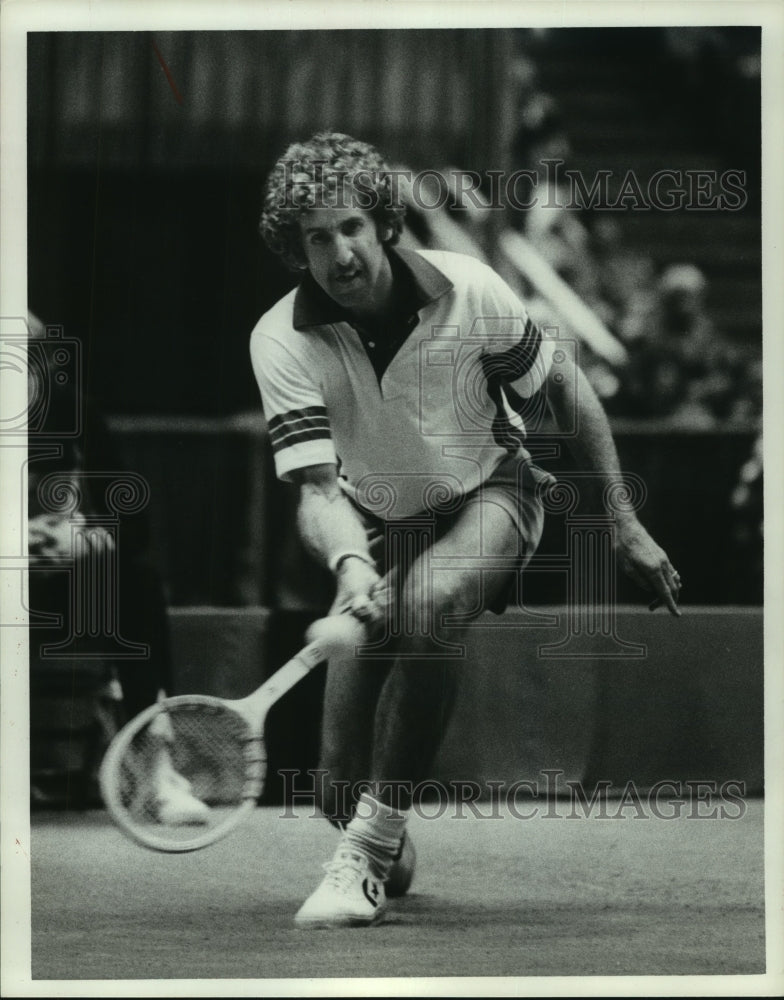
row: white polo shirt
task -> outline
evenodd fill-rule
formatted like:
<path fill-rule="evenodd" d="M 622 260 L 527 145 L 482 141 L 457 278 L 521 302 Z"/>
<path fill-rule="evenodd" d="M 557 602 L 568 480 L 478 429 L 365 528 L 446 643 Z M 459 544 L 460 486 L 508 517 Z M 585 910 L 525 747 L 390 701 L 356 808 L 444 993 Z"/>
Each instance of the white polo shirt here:
<path fill-rule="evenodd" d="M 408 517 L 433 508 L 443 509 L 484 482 L 510 453 L 524 453 L 524 403 L 539 390 L 551 365 L 554 343 L 543 339 L 515 294 L 494 271 L 473 257 L 442 251 L 392 251 L 398 263 L 406 267 L 417 288 L 418 319 L 379 380 L 358 332 L 333 300 L 317 302 L 319 289 L 309 277 L 262 316 L 251 335 L 250 354 L 268 424 L 278 477 L 288 481 L 291 471 L 313 465 L 336 463 L 342 488 L 363 508 L 382 518 Z M 518 397 L 514 410 L 509 404 L 510 387 Z"/>

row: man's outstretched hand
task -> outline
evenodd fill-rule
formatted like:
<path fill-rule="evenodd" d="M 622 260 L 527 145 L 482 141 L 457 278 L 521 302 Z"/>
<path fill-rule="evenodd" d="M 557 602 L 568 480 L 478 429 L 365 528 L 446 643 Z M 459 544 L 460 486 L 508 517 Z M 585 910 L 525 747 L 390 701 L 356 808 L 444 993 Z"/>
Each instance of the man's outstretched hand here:
<path fill-rule="evenodd" d="M 677 606 L 681 588 L 680 576 L 671 564 L 667 555 L 656 543 L 638 521 L 630 520 L 619 525 L 617 540 L 617 551 L 620 563 L 625 573 L 642 588 L 652 592 L 657 596 L 649 606 L 650 611 L 664 604 L 673 616 L 680 617 L 682 613 Z"/>

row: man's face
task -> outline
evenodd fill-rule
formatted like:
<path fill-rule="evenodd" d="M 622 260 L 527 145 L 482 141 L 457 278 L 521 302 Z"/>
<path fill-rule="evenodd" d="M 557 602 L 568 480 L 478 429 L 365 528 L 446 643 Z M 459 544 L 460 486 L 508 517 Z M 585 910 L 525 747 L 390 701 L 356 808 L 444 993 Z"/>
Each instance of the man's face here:
<path fill-rule="evenodd" d="M 392 276 L 390 264 L 381 241 L 375 221 L 367 211 L 345 207 L 311 209 L 300 221 L 300 225 L 304 250 L 311 275 L 321 288 L 342 307 L 359 315 L 377 314 L 386 308 L 391 294 Z"/>

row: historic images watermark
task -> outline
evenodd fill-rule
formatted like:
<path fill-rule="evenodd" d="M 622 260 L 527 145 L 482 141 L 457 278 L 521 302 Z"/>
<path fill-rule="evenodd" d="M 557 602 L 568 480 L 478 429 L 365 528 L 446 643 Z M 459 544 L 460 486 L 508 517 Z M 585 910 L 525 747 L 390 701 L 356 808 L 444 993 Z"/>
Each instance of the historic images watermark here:
<path fill-rule="evenodd" d="M 604 168 L 591 173 L 567 167 L 561 158 L 539 160 L 533 168 L 480 171 L 430 168 L 418 171 L 402 168 L 341 172 L 318 160 L 304 163 L 294 160 L 285 162 L 285 181 L 280 187 L 282 208 L 289 191 L 298 192 L 303 209 L 339 208 L 372 211 L 381 201 L 397 206 L 408 205 L 422 211 L 439 211 L 451 203 L 468 209 L 525 211 L 536 207 L 573 210 L 628 211 L 741 211 L 748 203 L 747 172 L 741 169 L 708 169 L 663 167 L 646 176 L 631 168 L 622 173 Z"/>
<path fill-rule="evenodd" d="M 284 820 L 320 816 L 317 803 L 325 800 L 325 789 L 328 782 L 331 801 L 337 802 L 337 811 L 348 815 L 353 805 L 357 815 L 368 817 L 369 811 L 390 808 L 381 801 L 411 801 L 412 812 L 423 819 L 434 820 L 441 818 L 491 820 L 627 820 L 739 820 L 746 814 L 746 783 L 735 778 L 723 781 L 663 779 L 648 787 L 639 787 L 631 780 L 619 789 L 609 780 L 598 780 L 589 791 L 581 781 L 566 779 L 563 769 L 542 769 L 534 779 L 474 781 L 462 779 L 382 782 L 329 780 L 327 769 L 280 769 L 285 804 L 280 815 Z M 373 798 L 359 798 L 363 792 L 369 792 Z"/>

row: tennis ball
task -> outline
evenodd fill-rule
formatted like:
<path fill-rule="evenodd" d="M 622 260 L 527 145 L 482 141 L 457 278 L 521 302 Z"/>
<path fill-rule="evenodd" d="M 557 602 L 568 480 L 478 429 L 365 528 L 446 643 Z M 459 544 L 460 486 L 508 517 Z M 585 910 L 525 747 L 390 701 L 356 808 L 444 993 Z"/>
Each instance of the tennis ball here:
<path fill-rule="evenodd" d="M 309 643 L 315 642 L 322 646 L 325 654 L 329 657 L 336 655 L 352 655 L 355 648 L 366 641 L 366 631 L 365 626 L 350 614 L 340 614 L 317 620 L 309 628 L 306 634 L 306 638 Z"/>

